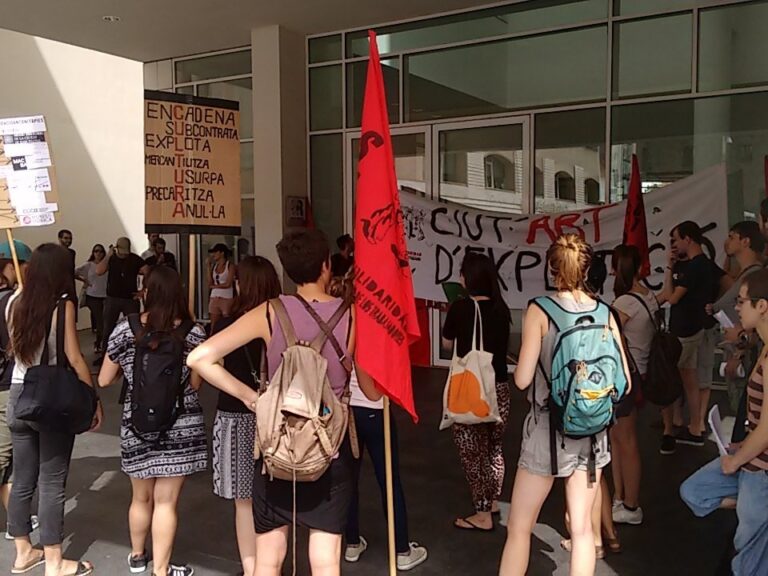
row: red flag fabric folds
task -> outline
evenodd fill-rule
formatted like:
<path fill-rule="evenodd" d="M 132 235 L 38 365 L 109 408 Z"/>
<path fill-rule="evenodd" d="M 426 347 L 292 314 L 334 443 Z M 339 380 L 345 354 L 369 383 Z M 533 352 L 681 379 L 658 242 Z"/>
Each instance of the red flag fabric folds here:
<path fill-rule="evenodd" d="M 632 159 L 632 169 L 625 215 L 625 221 L 623 243 L 637 247 L 642 258 L 641 277 L 646 278 L 650 273 L 650 266 L 647 229 L 644 205 L 637 156 L 633 154 Z"/>
<path fill-rule="evenodd" d="M 389 128 L 384 86 L 375 34 L 370 31 L 370 54 L 363 108 L 355 223 L 355 275 L 356 361 L 391 399 L 403 407 L 417 420 L 412 388 L 409 344 L 420 337 L 414 297 L 411 271 L 406 246 Z"/>

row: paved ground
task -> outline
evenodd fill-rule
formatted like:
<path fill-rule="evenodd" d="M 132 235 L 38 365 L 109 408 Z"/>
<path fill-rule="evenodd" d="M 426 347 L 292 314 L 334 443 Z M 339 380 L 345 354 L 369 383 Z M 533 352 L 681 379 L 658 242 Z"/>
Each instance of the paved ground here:
<path fill-rule="evenodd" d="M 410 519 L 411 537 L 429 548 L 430 560 L 412 572 L 417 576 L 465 574 L 491 575 L 496 573 L 505 535 L 503 527 L 490 534 L 472 534 L 451 527 L 454 517 L 470 513 L 469 495 L 449 432 L 438 432 L 444 371 L 417 369 L 414 375 L 417 405 L 422 421 L 414 426 L 400 410 L 396 414 L 400 436 L 401 462 Z M 719 512 L 704 520 L 695 519 L 680 501 L 676 491 L 683 478 L 717 454 L 712 443 L 701 449 L 680 446 L 676 456 L 663 457 L 658 454 L 657 410 L 645 410 L 641 423 L 642 452 L 644 467 L 642 502 L 647 521 L 640 527 L 625 527 L 620 533 L 625 551 L 598 563 L 597 575 L 633 575 L 714 574 L 736 520 L 732 512 Z M 124 560 L 128 553 L 127 510 L 130 498 L 130 484 L 120 472 L 119 457 L 117 386 L 104 393 L 107 421 L 103 431 L 78 437 L 68 485 L 65 528 L 68 557 L 93 560 L 100 575 L 128 574 Z M 235 575 L 238 570 L 231 505 L 212 495 L 210 472 L 192 477 L 185 487 L 180 506 L 180 525 L 173 559 L 191 564 L 201 576 Z M 563 486 L 558 482 L 544 508 L 534 535 L 529 575 L 567 575 L 569 556 L 558 547 L 563 528 Z M 351 576 L 386 574 L 385 525 L 377 487 L 370 465 L 364 466 L 361 527 L 370 547 L 357 565 L 344 564 L 343 573 Z M 527 409 L 522 394 L 515 392 L 506 446 L 509 470 L 504 497 L 508 500 L 519 447 L 522 421 Z M 8 573 L 13 559 L 13 544 L 0 539 L 0 572 Z M 216 396 L 209 388 L 202 393 L 209 424 L 212 420 Z M 309 575 L 308 567 L 300 546 L 298 574 Z M 0 508 L 0 527 L 5 523 L 4 511 Z M 89 349 L 88 336 L 84 336 L 84 349 Z M 300 542 L 306 542 L 306 534 L 300 534 Z M 30 574 L 43 574 L 41 568 Z M 290 575 L 290 565 L 283 572 Z"/>

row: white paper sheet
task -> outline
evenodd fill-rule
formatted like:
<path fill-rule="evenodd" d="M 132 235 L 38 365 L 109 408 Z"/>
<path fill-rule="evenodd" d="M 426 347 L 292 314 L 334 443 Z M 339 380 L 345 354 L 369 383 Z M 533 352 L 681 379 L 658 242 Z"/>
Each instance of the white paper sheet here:
<path fill-rule="evenodd" d="M 720 413 L 718 405 L 714 405 L 710 411 L 708 417 L 708 421 L 712 431 L 712 435 L 718 447 L 719 452 L 721 456 L 728 454 L 727 447 L 730 443 L 725 440 Z"/>
<path fill-rule="evenodd" d="M 735 324 L 731 320 L 725 313 L 725 312 L 721 310 L 714 314 L 714 317 L 722 327 L 726 329 L 733 328 Z"/>

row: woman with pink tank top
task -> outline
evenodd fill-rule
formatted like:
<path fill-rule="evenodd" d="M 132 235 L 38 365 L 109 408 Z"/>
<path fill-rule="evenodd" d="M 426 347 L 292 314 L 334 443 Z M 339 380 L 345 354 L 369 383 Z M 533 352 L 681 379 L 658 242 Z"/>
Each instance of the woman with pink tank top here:
<path fill-rule="evenodd" d="M 349 440 L 347 438 L 328 470 L 317 481 L 296 483 L 296 524 L 310 529 L 309 556 L 312 572 L 333 575 L 340 575 L 341 543 L 352 495 L 352 458 Z M 281 297 L 299 340 L 313 340 L 320 332 L 319 326 L 307 309 L 307 305 L 326 323 L 344 302 L 327 294 L 331 273 L 329 245 L 323 232 L 312 229 L 288 233 L 276 247 L 284 270 L 297 286 L 297 295 Z M 244 315 L 230 327 L 218 333 L 190 355 L 187 363 L 211 384 L 243 402 L 251 410 L 255 410 L 258 393 L 232 376 L 218 361 L 226 355 L 254 339 L 262 338 L 267 344 L 268 370 L 272 373 L 277 370 L 286 341 L 270 303 L 265 303 Z M 293 521 L 293 483 L 263 476 L 261 461 L 257 459 L 255 466 L 253 500 L 254 522 L 257 536 L 255 576 L 279 576 L 288 548 L 289 528 Z M 328 361 L 328 376 L 332 389 L 340 396 L 345 390 L 349 376 L 331 342 L 327 342 L 321 351 Z M 353 356 L 355 346 L 354 315 L 350 309 L 332 332 L 345 356 Z M 357 377 L 364 394 L 374 401 L 382 396 L 369 376 L 358 368 Z"/>

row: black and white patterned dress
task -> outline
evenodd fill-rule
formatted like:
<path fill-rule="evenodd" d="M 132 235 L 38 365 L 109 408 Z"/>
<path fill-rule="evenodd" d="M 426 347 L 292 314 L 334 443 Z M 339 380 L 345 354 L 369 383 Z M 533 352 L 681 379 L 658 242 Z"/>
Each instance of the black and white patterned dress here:
<path fill-rule="evenodd" d="M 203 414 L 197 393 L 189 384 L 189 371 L 186 365 L 186 356 L 197 346 L 205 340 L 205 332 L 201 326 L 195 325 L 186 337 L 184 352 L 185 365 L 182 374 L 185 384 L 184 404 L 185 410 L 178 418 L 171 429 L 162 436 L 157 443 L 145 442 L 136 437 L 129 426 L 131 411 L 131 390 L 135 353 L 135 339 L 127 321 L 123 320 L 115 329 L 108 342 L 107 353 L 111 360 L 120 365 L 128 383 L 126 399 L 123 408 L 121 426 L 121 454 L 122 470 L 130 477 L 140 479 L 185 476 L 207 469 L 207 441 Z"/>

